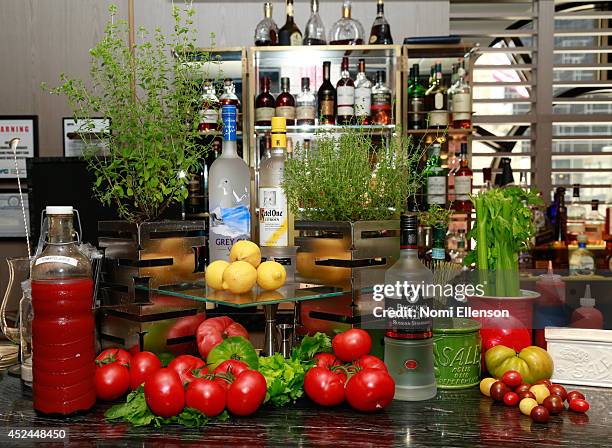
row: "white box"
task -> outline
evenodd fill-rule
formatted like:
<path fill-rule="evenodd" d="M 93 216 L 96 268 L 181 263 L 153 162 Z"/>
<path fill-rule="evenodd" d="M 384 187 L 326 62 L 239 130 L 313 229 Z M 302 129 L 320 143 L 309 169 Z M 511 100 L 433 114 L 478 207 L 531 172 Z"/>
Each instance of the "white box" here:
<path fill-rule="evenodd" d="M 547 327 L 544 332 L 547 343 L 547 349 L 554 362 L 554 371 L 552 379 L 554 383 L 568 384 L 586 386 L 607 387 L 612 388 L 612 330 L 599 330 L 557 327 Z"/>

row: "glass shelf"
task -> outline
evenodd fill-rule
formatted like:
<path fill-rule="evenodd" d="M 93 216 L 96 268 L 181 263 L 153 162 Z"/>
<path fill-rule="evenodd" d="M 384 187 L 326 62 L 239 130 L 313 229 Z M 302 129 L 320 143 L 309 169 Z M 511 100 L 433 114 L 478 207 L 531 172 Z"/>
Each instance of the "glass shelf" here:
<path fill-rule="evenodd" d="M 416 130 L 414 129 L 410 129 L 406 130 L 406 133 L 411 134 L 438 134 L 443 135 L 441 134 L 456 135 L 468 135 L 474 132 L 472 127 L 467 129 L 463 128 L 430 128 L 428 129 L 420 129 Z"/>
<path fill-rule="evenodd" d="M 340 133 L 349 129 L 354 129 L 361 130 L 367 133 L 376 134 L 385 134 L 394 131 L 396 127 L 395 125 L 295 125 L 291 126 L 287 126 L 287 134 L 314 134 L 318 132 Z M 271 126 L 255 126 L 254 129 L 256 134 L 268 132 L 271 130 Z"/>
<path fill-rule="evenodd" d="M 288 283 L 274 291 L 263 291 L 257 286 L 253 288 L 251 292 L 243 294 L 234 294 L 228 291 L 218 291 L 208 287 L 203 283 L 190 283 L 184 284 L 161 286 L 157 288 L 150 288 L 140 285 L 136 285 L 136 289 L 147 291 L 153 294 L 172 296 L 204 302 L 209 302 L 239 308 L 261 305 L 267 305 L 288 302 L 298 302 L 333 297 L 338 297 L 351 291 L 340 288 L 306 283 Z"/>

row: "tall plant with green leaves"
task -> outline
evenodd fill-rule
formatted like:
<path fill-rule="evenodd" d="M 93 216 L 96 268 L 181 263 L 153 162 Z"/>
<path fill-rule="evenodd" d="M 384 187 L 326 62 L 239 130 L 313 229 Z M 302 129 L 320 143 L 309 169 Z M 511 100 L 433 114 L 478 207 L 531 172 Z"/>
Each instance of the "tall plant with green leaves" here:
<path fill-rule="evenodd" d="M 290 209 L 299 219 L 323 221 L 350 221 L 392 219 L 405 209 L 408 197 L 415 195 L 423 182 L 423 175 L 418 166 L 424 152 L 421 144 L 399 134 L 389 138 L 389 144 L 381 146 L 375 144 L 369 131 L 347 128 L 338 136 L 325 132 L 317 134 L 310 150 L 297 146 L 294 157 L 286 161 L 282 187 L 286 193 Z"/>
<path fill-rule="evenodd" d="M 84 139 L 86 145 L 85 156 L 89 168 L 95 175 L 94 194 L 103 204 L 115 207 L 122 218 L 135 223 L 154 220 L 171 204 L 186 199 L 187 173 L 197 166 L 198 160 L 204 150 L 197 142 L 198 111 L 202 75 L 197 76 L 194 67 L 188 63 L 189 54 L 195 50 L 196 33 L 193 22 L 194 9 L 173 7 L 174 30 L 167 36 L 158 28 L 151 33 L 141 27 L 137 32 L 137 39 L 132 49 L 128 43 L 128 23 L 117 19 L 117 7 L 110 6 L 110 18 L 102 38 L 90 51 L 91 57 L 90 82 L 70 78 L 63 73 L 60 78 L 62 85 L 50 90 L 54 94 L 64 94 L 73 110 L 74 118 L 82 123 L 81 132 L 88 133 L 94 129 L 90 117 L 100 116 L 110 119 L 110 132 L 108 136 L 108 152 L 98 155 L 96 147 Z M 210 53 L 199 53 L 201 64 L 210 60 Z"/>

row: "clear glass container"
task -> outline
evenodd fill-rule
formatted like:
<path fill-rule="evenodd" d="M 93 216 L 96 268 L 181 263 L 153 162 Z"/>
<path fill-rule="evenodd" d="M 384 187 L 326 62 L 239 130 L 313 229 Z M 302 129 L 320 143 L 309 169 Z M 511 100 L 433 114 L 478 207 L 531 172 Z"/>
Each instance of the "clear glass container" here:
<path fill-rule="evenodd" d="M 317 103 L 315 94 L 310 89 L 310 78 L 304 76 L 301 80 L 301 92 L 297 95 L 296 102 L 296 120 L 298 125 L 314 125 L 316 117 L 316 109 Z"/>
<path fill-rule="evenodd" d="M 605 221 L 605 217 L 598 212 L 599 206 L 599 200 L 593 199 L 591 202 L 591 211 L 587 214 L 585 222 L 585 233 L 587 237 L 589 242 L 598 243 L 602 240 Z"/>
<path fill-rule="evenodd" d="M 351 11 L 352 5 L 350 0 L 343 0 L 342 17 L 331 27 L 329 42 L 333 45 L 345 45 L 349 44 L 356 45 L 360 45 L 364 43 L 364 29 L 361 23 L 351 17 Z"/>
<path fill-rule="evenodd" d="M 570 204 L 567 208 L 567 225 L 568 239 L 571 241 L 576 239 L 577 235 L 585 232 L 586 208 L 580 204 L 580 186 L 577 184 L 573 184 L 573 190 L 572 199 Z"/>
<path fill-rule="evenodd" d="M 592 253 L 586 249 L 587 240 L 587 236 L 583 234 L 577 236 L 578 245 L 578 249 L 573 251 L 569 259 L 569 271 L 570 275 L 592 275 L 595 271 L 595 260 Z"/>
<path fill-rule="evenodd" d="M 371 121 L 371 108 L 372 82 L 366 77 L 366 68 L 365 59 L 359 59 L 358 73 L 355 82 L 355 115 L 357 124 L 369 125 Z"/>
<path fill-rule="evenodd" d="M 257 25 L 255 29 L 255 35 L 254 40 L 256 46 L 271 46 L 278 45 L 278 34 L 279 30 L 277 25 L 272 18 L 273 7 L 271 2 L 264 2 L 264 18 Z"/>
<path fill-rule="evenodd" d="M 20 323 L 19 327 L 20 341 L 20 354 L 21 364 L 20 373 L 22 384 L 28 387 L 32 387 L 32 326 L 33 314 L 31 288 L 31 282 L 27 280 L 21 283 L 23 295 L 19 305 L 19 309 Z"/>
<path fill-rule="evenodd" d="M 326 34 L 324 25 L 319 13 L 319 0 L 311 0 L 311 15 L 305 27 L 303 45 L 326 45 Z"/>

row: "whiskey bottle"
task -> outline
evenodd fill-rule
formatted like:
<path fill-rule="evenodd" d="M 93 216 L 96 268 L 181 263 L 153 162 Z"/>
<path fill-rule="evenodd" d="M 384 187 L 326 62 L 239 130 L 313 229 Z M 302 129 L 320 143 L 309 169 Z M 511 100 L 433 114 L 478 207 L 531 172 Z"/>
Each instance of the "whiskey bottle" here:
<path fill-rule="evenodd" d="M 442 167 L 440 154 L 441 152 L 441 145 L 438 141 L 431 145 L 429 157 L 425 168 L 426 184 L 426 201 L 428 208 L 433 205 L 437 205 L 441 207 L 445 207 L 447 198 L 447 171 Z"/>
<path fill-rule="evenodd" d="M 226 78 L 224 81 L 223 91 L 224 90 L 223 94 L 220 96 L 219 101 L 221 108 L 225 105 L 235 105 L 237 112 L 237 129 L 239 132 L 242 128 L 242 118 L 241 103 L 238 97 L 235 92 L 236 90 L 235 85 L 230 78 Z"/>
<path fill-rule="evenodd" d="M 298 46 L 302 44 L 302 34 L 294 19 L 294 4 L 293 0 L 286 0 L 286 22 L 283 26 L 279 31 L 279 45 L 290 46 Z"/>
<path fill-rule="evenodd" d="M 457 80 L 453 87 L 452 96 L 452 121 L 453 128 L 460 129 L 469 129 L 471 125 L 472 106 L 471 91 L 470 85 L 466 82 L 466 73 L 463 61 L 462 64 L 457 67 Z"/>
<path fill-rule="evenodd" d="M 295 125 L 295 116 L 296 112 L 295 107 L 295 100 L 293 96 L 290 92 L 290 79 L 287 77 L 281 77 L 281 92 L 276 100 L 275 116 L 280 117 L 285 117 L 287 125 Z"/>
<path fill-rule="evenodd" d="M 472 208 L 472 204 L 468 196 L 472 193 L 473 179 L 473 172 L 469 165 L 467 155 L 467 143 L 461 143 L 460 158 L 460 164 L 459 168 L 454 175 L 454 199 L 453 208 L 458 211 L 465 212 L 470 212 Z"/>
<path fill-rule="evenodd" d="M 326 36 L 324 24 L 319 14 L 319 0 L 311 0 L 311 14 L 305 28 L 305 33 L 303 43 L 305 45 L 326 45 Z"/>
<path fill-rule="evenodd" d="M 319 124 L 325 125 L 334 124 L 335 120 L 336 91 L 330 80 L 330 70 L 331 62 L 325 61 L 323 64 L 323 82 L 318 91 L 318 108 Z"/>
<path fill-rule="evenodd" d="M 409 129 L 416 130 L 425 128 L 426 124 L 426 117 L 424 109 L 424 99 L 426 90 L 420 83 L 419 65 L 414 63 L 412 69 L 413 73 L 409 90 L 408 107 L 409 107 L 408 124 Z"/>
<path fill-rule="evenodd" d="M 448 126 L 448 116 L 447 91 L 443 83 L 443 76 L 441 67 L 441 63 L 436 63 L 435 68 L 435 77 L 432 84 L 425 94 L 426 107 L 428 111 L 428 126 L 431 128 L 440 128 Z"/>
<path fill-rule="evenodd" d="M 355 82 L 355 115 L 356 123 L 362 125 L 369 125 L 371 122 L 370 112 L 371 108 L 372 84 L 366 75 L 365 59 L 359 59 L 358 73 Z"/>
<path fill-rule="evenodd" d="M 301 80 L 302 91 L 297 95 L 296 104 L 296 119 L 297 125 L 314 125 L 316 117 L 316 98 L 310 89 L 310 79 L 304 76 Z"/>
<path fill-rule="evenodd" d="M 370 44 L 393 44 L 393 40 L 391 35 L 390 26 L 384 15 L 384 0 L 377 0 L 377 14 L 372 26 L 369 41 Z"/>
<path fill-rule="evenodd" d="M 206 133 L 204 132 L 216 131 L 219 127 L 219 100 L 216 95 L 212 81 L 208 80 L 204 83 L 203 93 L 201 101 L 201 106 L 199 112 L 199 116 L 198 131 Z"/>
<path fill-rule="evenodd" d="M 572 199 L 570 204 L 567 208 L 567 225 L 568 241 L 574 241 L 579 234 L 585 233 L 586 208 L 580 204 L 580 186 L 577 184 L 573 184 L 573 190 Z"/>
<path fill-rule="evenodd" d="M 259 22 L 255 30 L 255 46 L 271 46 L 278 45 L 278 27 L 272 18 L 272 2 L 264 2 L 264 19 Z"/>
<path fill-rule="evenodd" d="M 390 89 L 386 86 L 385 81 L 386 76 L 385 71 L 379 70 L 376 74 L 376 83 L 372 89 L 371 109 L 372 123 L 378 125 L 388 125 L 392 123 L 392 110 L 391 106 L 392 94 Z"/>
<path fill-rule="evenodd" d="M 330 44 L 335 45 L 361 45 L 364 41 L 364 29 L 360 22 L 351 17 L 351 10 L 352 6 L 350 0 L 343 0 L 342 16 L 333 26 L 330 33 Z"/>
<path fill-rule="evenodd" d="M 336 120 L 337 124 L 352 124 L 354 117 L 355 91 L 354 81 L 351 79 L 349 71 L 349 62 L 348 57 L 343 57 L 341 65 L 341 76 L 336 86 L 337 98 L 337 113 Z"/>
<path fill-rule="evenodd" d="M 270 77 L 265 76 L 260 79 L 260 86 L 261 92 L 257 97 L 255 103 L 255 124 L 259 126 L 271 126 L 271 120 L 275 113 L 275 102 L 274 98 L 270 93 Z"/>

